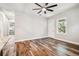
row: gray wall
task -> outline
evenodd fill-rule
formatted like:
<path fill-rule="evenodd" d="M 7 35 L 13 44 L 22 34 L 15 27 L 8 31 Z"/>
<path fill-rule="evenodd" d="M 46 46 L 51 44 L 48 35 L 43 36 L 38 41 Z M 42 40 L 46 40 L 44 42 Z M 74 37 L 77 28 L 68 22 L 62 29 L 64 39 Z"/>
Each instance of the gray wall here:
<path fill-rule="evenodd" d="M 16 18 L 15 23 L 16 21 L 15 26 L 15 34 L 16 40 L 31 39 L 35 38 L 46 37 L 47 35 L 47 29 L 48 31 L 48 36 L 55 38 L 56 38 L 69 41 L 75 42 L 79 42 L 79 36 L 78 38 L 79 34 L 78 32 L 79 30 L 79 25 L 78 27 L 79 23 L 79 7 L 77 6 L 68 10 L 65 11 L 59 14 L 53 16 L 48 19 L 48 21 L 47 23 L 47 19 L 43 18 L 40 17 L 32 14 L 32 16 L 30 13 L 30 15 L 26 13 L 20 12 L 21 10 L 22 9 L 23 9 L 24 10 L 25 8 L 23 6 L 20 5 L 21 7 L 19 7 L 15 6 L 18 4 L 12 5 L 14 4 L 10 5 L 12 4 L 0 4 L 0 7 L 7 8 L 5 9 L 10 9 L 15 11 L 15 20 Z M 64 17 L 68 18 L 66 19 L 68 24 L 67 25 L 67 34 L 65 35 L 61 35 L 56 33 L 56 20 L 62 18 Z M 47 28 L 48 26 L 48 30 Z M 23 7 L 23 8 L 22 7 L 21 9 L 22 6 Z"/>
<path fill-rule="evenodd" d="M 22 12 L 23 13 L 19 12 L 14 12 L 16 13 L 15 16 L 15 20 L 16 18 L 15 23 L 15 32 L 16 40 L 21 40 L 26 39 L 27 40 L 35 38 L 39 38 L 47 36 L 47 29 L 46 31 L 47 27 L 47 23 L 46 19 L 36 16 L 27 14 Z"/>
<path fill-rule="evenodd" d="M 41 38 L 41 37 L 46 37 L 47 36 L 47 20 L 45 18 L 38 16 L 37 15 L 33 14 L 33 12 L 31 11 L 32 8 L 29 8 L 29 5 L 28 4 L 25 5 L 25 4 L 17 4 L 16 2 L 15 4 L 9 3 L 10 4 L 2 3 L 2 4 L 0 4 L 0 7 L 8 10 L 11 10 L 15 12 L 15 38 L 16 38 L 16 40 L 23 40 L 23 39 L 29 40 L 29 39 L 33 39 L 33 38 Z M 28 7 L 26 8 L 26 7 Z M 27 8 L 28 8 L 28 9 Z M 26 12 L 25 11 L 26 11 Z"/>
<path fill-rule="evenodd" d="M 72 42 L 76 42 L 79 43 L 79 5 L 78 5 L 74 7 L 59 14 L 53 16 L 49 18 L 48 24 L 49 22 L 48 27 L 48 36 L 59 39 L 68 41 Z M 65 17 L 67 21 L 67 34 L 63 35 L 61 34 L 57 34 L 56 31 L 56 20 L 62 18 L 64 18 Z"/>

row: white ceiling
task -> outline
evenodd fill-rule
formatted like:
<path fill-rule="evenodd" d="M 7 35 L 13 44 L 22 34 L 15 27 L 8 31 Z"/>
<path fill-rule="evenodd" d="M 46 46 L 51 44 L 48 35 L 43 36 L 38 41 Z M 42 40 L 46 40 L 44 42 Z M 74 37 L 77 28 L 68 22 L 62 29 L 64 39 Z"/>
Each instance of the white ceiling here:
<path fill-rule="evenodd" d="M 12 10 L 26 13 L 32 15 L 34 15 L 41 16 L 36 13 L 39 11 L 34 11 L 31 9 L 38 8 L 38 6 L 33 3 L 0 3 L 0 7 L 1 7 Z M 66 10 L 76 5 L 76 3 L 57 3 L 59 5 L 56 7 L 50 8 L 54 10 L 54 12 L 52 12 L 48 11 L 47 14 L 42 13 L 41 17 L 49 17 L 64 11 L 65 10 Z M 56 3 L 49 3 L 49 5 L 56 4 Z M 45 5 L 43 3 L 39 3 L 41 5 Z"/>

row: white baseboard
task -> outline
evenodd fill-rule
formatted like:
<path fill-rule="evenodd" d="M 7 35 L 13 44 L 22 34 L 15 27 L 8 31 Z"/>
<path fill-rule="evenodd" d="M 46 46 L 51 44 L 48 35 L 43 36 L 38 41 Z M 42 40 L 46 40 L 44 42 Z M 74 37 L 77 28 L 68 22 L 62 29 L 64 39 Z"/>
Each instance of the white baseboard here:
<path fill-rule="evenodd" d="M 40 37 L 30 38 L 17 40 L 14 42 L 17 42 L 29 40 L 33 40 L 43 38 L 45 38 L 49 36 L 43 36 L 45 37 Z M 75 42 L 62 39 L 53 37 L 51 37 L 49 38 L 54 38 L 54 39 L 66 42 L 71 43 L 77 45 L 79 45 L 79 43 Z"/>
<path fill-rule="evenodd" d="M 39 37 L 31 38 L 21 39 L 14 41 L 17 42 L 29 40 L 33 40 L 43 38 L 45 38 L 49 36 L 45 36 L 43 37 Z"/>
<path fill-rule="evenodd" d="M 79 45 L 79 43 L 77 42 L 70 41 L 58 38 L 52 37 L 49 38 L 54 38 L 54 39 L 66 42 L 71 43 L 77 45 Z"/>

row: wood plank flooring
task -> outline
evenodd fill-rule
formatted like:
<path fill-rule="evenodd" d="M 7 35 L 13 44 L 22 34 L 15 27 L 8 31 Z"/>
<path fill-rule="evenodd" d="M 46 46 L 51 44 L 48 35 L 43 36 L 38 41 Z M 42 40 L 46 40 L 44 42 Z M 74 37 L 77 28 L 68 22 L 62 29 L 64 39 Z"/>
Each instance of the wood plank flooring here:
<path fill-rule="evenodd" d="M 79 45 L 76 45 L 69 43 L 61 41 L 51 38 L 45 38 L 41 39 L 29 40 L 20 42 L 16 42 L 16 52 L 17 56 L 79 56 Z"/>

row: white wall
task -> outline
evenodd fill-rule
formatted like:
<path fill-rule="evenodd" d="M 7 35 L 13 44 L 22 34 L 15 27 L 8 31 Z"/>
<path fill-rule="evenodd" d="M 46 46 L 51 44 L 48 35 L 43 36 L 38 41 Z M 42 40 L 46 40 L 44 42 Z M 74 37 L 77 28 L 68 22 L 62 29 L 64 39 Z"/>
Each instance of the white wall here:
<path fill-rule="evenodd" d="M 31 39 L 36 38 L 46 37 L 47 35 L 47 20 L 44 18 L 38 16 L 32 13 L 31 9 L 33 8 L 29 8 L 29 4 L 24 5 L 26 4 L 15 4 L 17 3 L 13 4 L 9 4 L 3 3 L 4 4 L 0 4 L 0 7 L 5 9 L 15 11 L 15 36 L 16 40 L 22 40 L 26 39 L 27 40 Z M 28 9 L 26 9 L 27 6 Z M 23 12 L 27 11 L 26 12 L 26 13 Z M 30 13 L 30 14 L 29 15 L 29 13 Z"/>
<path fill-rule="evenodd" d="M 30 15 L 26 13 L 16 12 L 15 11 L 16 15 L 15 13 L 15 20 L 16 18 L 15 23 L 15 34 L 16 40 L 21 40 L 26 39 L 27 40 L 35 38 L 39 38 L 47 36 L 47 29 L 46 31 L 47 27 L 47 23 L 46 19 L 33 15 Z"/>
<path fill-rule="evenodd" d="M 79 43 L 79 4 L 78 6 L 74 7 L 59 14 L 53 16 L 49 18 L 48 25 L 48 36 L 59 39 L 69 41 L 70 42 L 74 42 Z M 63 18 L 64 18 L 64 17 L 68 19 L 66 19 L 68 24 L 67 25 L 67 34 L 65 35 L 61 35 L 56 33 L 56 20 L 62 18 Z"/>
<path fill-rule="evenodd" d="M 78 27 L 79 23 L 79 7 L 78 6 L 68 10 L 64 12 L 51 17 L 51 18 L 48 19 L 48 26 L 47 25 L 47 19 L 42 18 L 38 16 L 32 15 L 26 14 L 28 13 L 18 12 L 21 11 L 20 9 L 25 10 L 24 6 L 23 8 L 21 8 L 16 6 L 16 5 L 11 4 L 13 5 L 7 4 L 0 4 L 0 6 L 6 8 L 6 9 L 17 10 L 18 8 L 19 11 L 16 11 L 15 14 L 15 20 L 16 18 L 15 23 L 16 21 L 15 28 L 15 34 L 16 40 L 28 39 L 26 40 L 36 38 L 43 37 L 47 36 L 47 29 L 48 31 L 48 36 L 55 38 L 60 38 L 58 39 L 66 40 L 70 41 L 77 42 L 79 43 L 79 36 L 78 38 L 79 34 L 78 32 L 79 30 L 79 25 Z M 67 35 L 60 35 L 56 34 L 56 27 L 55 29 L 56 25 L 55 24 L 57 23 L 55 23 L 57 19 L 65 17 L 67 18 L 68 25 L 67 23 L 68 28 L 67 32 L 68 31 Z M 22 7 L 21 4 L 20 6 Z M 13 7 L 15 6 L 17 7 Z M 48 27 L 48 29 L 46 28 Z"/>

